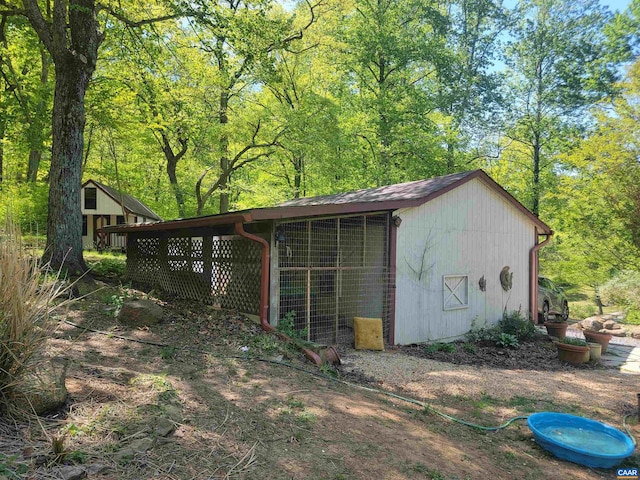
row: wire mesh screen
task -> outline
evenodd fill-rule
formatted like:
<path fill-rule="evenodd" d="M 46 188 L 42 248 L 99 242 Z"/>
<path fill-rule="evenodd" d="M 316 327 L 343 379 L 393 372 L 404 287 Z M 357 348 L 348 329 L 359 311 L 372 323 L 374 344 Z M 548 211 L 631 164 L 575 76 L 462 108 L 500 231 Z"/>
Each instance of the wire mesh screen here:
<path fill-rule="evenodd" d="M 261 250 L 257 243 L 235 236 L 175 237 L 145 237 L 129 234 L 127 249 L 127 277 L 136 282 L 155 287 L 183 298 L 188 298 L 251 314 L 259 314 L 260 290 Z"/>
<path fill-rule="evenodd" d="M 349 217 L 300 221 L 282 224 L 278 227 L 285 241 L 278 241 L 279 318 L 293 315 L 295 328 L 310 340 L 326 344 L 335 343 L 348 344 L 354 341 L 353 324 L 354 317 L 382 318 L 384 337 L 388 340 L 389 326 L 389 303 L 388 214 L 378 214 Z"/>

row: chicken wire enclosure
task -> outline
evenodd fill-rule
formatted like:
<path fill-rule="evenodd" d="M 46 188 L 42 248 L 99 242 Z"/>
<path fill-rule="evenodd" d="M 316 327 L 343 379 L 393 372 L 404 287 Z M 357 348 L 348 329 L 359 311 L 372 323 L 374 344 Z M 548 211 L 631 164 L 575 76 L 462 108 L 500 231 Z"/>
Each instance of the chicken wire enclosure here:
<path fill-rule="evenodd" d="M 136 282 L 159 288 L 182 298 L 187 298 L 250 314 L 258 314 L 260 305 L 261 257 L 260 247 L 256 243 L 237 236 L 214 236 L 208 235 L 194 237 L 142 236 L 130 233 L 127 248 L 127 277 Z"/>
<path fill-rule="evenodd" d="M 289 222 L 276 226 L 276 234 L 278 259 L 276 273 L 279 280 L 278 310 L 279 318 L 293 316 L 296 330 L 306 333 L 307 339 L 324 344 L 336 343 L 347 344 L 354 341 L 353 322 L 354 317 L 382 318 L 384 337 L 388 340 L 389 326 L 389 215 L 385 213 L 367 215 Z"/>

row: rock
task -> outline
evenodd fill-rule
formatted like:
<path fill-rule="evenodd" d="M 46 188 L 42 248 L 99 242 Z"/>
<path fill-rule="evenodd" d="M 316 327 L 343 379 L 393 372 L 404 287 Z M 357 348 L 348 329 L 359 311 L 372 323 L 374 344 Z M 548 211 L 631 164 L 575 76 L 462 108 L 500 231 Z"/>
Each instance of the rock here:
<path fill-rule="evenodd" d="M 610 319 L 609 319 L 607 320 L 606 320 L 602 323 L 602 327 L 606 329 L 613 329 L 616 324 L 614 320 Z"/>
<path fill-rule="evenodd" d="M 168 404 L 163 405 L 164 413 L 167 418 L 175 423 L 182 422 L 182 412 L 180 408 L 174 405 Z"/>
<path fill-rule="evenodd" d="M 136 453 L 143 453 L 153 448 L 154 442 L 153 438 L 146 437 L 134 441 L 129 444 L 129 449 L 133 450 Z"/>
<path fill-rule="evenodd" d="M 87 472 L 83 468 L 75 466 L 65 466 L 60 469 L 60 475 L 63 480 L 79 480 L 84 478 L 87 476 Z"/>
<path fill-rule="evenodd" d="M 175 430 L 176 426 L 172 421 L 166 418 L 162 417 L 155 417 L 155 425 L 154 430 L 157 435 L 161 437 L 165 437 L 171 434 Z"/>
<path fill-rule="evenodd" d="M 163 316 L 163 309 L 151 300 L 143 300 L 133 300 L 124 302 L 118 316 L 118 320 L 125 325 L 132 327 L 141 327 L 159 324 Z"/>
<path fill-rule="evenodd" d="M 582 320 L 581 324 L 583 328 L 588 330 L 599 331 L 603 326 L 601 318 L 598 316 L 592 316 Z"/>
<path fill-rule="evenodd" d="M 622 329 L 614 329 L 616 330 L 608 329 L 604 329 L 599 332 L 600 333 L 605 333 L 610 334 L 617 337 L 625 337 L 626 335 L 626 331 Z"/>
<path fill-rule="evenodd" d="M 46 361 L 42 360 L 32 372 L 27 374 L 12 394 L 14 405 L 26 412 L 31 413 L 35 412 L 37 415 L 56 410 L 62 407 L 67 399 L 68 393 L 65 383 L 68 360 L 61 358 L 56 358 Z"/>
<path fill-rule="evenodd" d="M 636 327 L 631 331 L 631 335 L 633 338 L 640 339 L 640 327 Z"/>
<path fill-rule="evenodd" d="M 612 330 L 618 330 L 622 329 L 622 326 L 620 324 L 616 323 L 613 324 L 613 325 L 609 327 L 604 327 L 607 328 L 608 328 Z"/>
<path fill-rule="evenodd" d="M 112 470 L 110 466 L 100 463 L 96 463 L 91 465 L 88 467 L 88 473 L 93 476 L 96 475 L 100 475 L 105 474 L 111 471 Z"/>

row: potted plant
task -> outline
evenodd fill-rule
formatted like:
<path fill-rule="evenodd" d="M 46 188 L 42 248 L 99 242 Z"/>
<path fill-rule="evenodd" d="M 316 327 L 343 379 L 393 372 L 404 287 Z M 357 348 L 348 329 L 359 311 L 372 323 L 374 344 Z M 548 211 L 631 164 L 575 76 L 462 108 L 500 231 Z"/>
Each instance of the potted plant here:
<path fill-rule="evenodd" d="M 548 335 L 559 339 L 564 338 L 569 324 L 560 317 L 555 316 L 553 320 L 546 321 L 543 325 L 546 327 Z"/>
<path fill-rule="evenodd" d="M 611 334 L 599 332 L 591 330 L 584 330 L 583 334 L 587 342 L 600 344 L 602 346 L 601 351 L 602 354 L 606 353 L 607 347 L 609 343 L 612 338 Z"/>
<path fill-rule="evenodd" d="M 562 361 L 575 365 L 577 365 L 588 362 L 590 357 L 590 349 L 587 343 L 581 339 L 569 337 L 564 337 L 555 342 L 558 350 L 558 358 Z"/>

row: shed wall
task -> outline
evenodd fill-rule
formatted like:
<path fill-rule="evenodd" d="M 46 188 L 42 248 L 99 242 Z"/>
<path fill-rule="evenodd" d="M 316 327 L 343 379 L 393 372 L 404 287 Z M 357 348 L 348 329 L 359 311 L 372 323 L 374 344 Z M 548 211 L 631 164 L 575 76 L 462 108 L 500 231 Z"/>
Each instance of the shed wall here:
<path fill-rule="evenodd" d="M 122 215 L 122 208 L 119 203 L 114 200 L 93 183 L 88 183 L 81 191 L 81 210 L 83 215 Z M 96 209 L 85 209 L 85 188 L 87 187 L 97 189 L 96 196 Z"/>
<path fill-rule="evenodd" d="M 529 277 L 529 252 L 535 241 L 534 225 L 521 212 L 477 178 L 418 207 L 398 210 L 394 213 L 402 218 L 402 223 L 397 232 L 396 279 L 395 340 L 397 344 L 453 339 L 462 336 L 474 325 L 478 327 L 498 322 L 505 308 L 509 311 L 521 308 L 524 314 L 528 315 Z M 467 306 L 444 310 L 445 292 L 444 275 L 468 276 Z M 513 274 L 512 289 L 505 293 L 500 282 L 500 271 L 507 265 Z M 479 280 L 483 275 L 486 281 L 486 291 L 480 291 Z"/>

